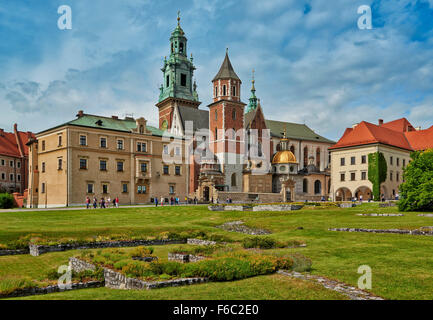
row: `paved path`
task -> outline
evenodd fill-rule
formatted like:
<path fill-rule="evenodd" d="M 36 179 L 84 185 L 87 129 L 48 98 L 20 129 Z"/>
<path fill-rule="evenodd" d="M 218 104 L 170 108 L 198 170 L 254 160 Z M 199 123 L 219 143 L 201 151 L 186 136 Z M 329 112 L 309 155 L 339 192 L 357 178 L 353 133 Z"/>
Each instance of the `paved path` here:
<path fill-rule="evenodd" d="M 67 211 L 82 210 L 86 210 L 86 206 L 76 206 L 72 207 L 68 207 L 50 208 L 30 208 L 16 209 L 18 208 L 12 209 L 0 209 L 0 213 L 5 212 L 25 212 L 46 211 Z M 124 206 L 120 206 L 119 209 L 132 208 L 144 208 L 155 207 L 155 205 L 126 205 Z M 168 207 L 183 206 L 181 207 L 190 206 L 196 206 L 205 205 L 203 204 L 197 204 L 199 205 L 191 204 L 180 204 L 178 205 L 165 205 L 162 207 Z M 99 208 L 99 206 L 96 210 L 102 210 L 104 209 Z M 116 209 L 112 207 L 111 207 L 108 209 Z M 94 210 L 96 209 L 91 208 L 93 209 L 87 209 L 90 210 Z M 162 206 L 158 205 L 158 208 Z"/>

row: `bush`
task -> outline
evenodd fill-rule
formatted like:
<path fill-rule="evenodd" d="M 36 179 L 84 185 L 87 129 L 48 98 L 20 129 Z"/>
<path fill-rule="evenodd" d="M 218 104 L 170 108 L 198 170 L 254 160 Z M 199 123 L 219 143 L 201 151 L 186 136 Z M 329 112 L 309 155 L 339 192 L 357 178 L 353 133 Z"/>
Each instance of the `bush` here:
<path fill-rule="evenodd" d="M 247 249 L 248 248 L 270 249 L 277 247 L 277 242 L 273 239 L 269 237 L 253 237 L 251 238 L 245 238 L 242 242 L 243 247 Z"/>
<path fill-rule="evenodd" d="M 0 193 L 0 209 L 8 209 L 13 208 L 14 204 L 14 197 L 10 194 L 6 193 L 2 193 L 1 195 Z"/>
<path fill-rule="evenodd" d="M 7 295 L 15 291 L 20 289 L 24 289 L 38 287 L 38 284 L 31 280 L 26 278 L 19 279 L 15 278 L 0 278 L 0 295 Z"/>
<path fill-rule="evenodd" d="M 151 247 L 148 247 L 140 246 L 131 251 L 130 254 L 131 257 L 147 257 L 152 255 L 154 251 L 155 250 Z"/>

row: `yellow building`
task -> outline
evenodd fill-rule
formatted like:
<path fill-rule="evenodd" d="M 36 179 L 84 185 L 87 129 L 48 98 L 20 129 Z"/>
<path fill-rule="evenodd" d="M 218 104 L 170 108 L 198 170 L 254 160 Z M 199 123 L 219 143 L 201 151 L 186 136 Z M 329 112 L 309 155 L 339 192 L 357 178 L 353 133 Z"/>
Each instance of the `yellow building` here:
<path fill-rule="evenodd" d="M 92 201 L 94 197 L 99 201 L 103 198 L 112 200 L 118 196 L 120 204 L 143 204 L 152 202 L 154 197 L 169 199 L 178 197 L 183 200 L 187 194 L 188 170 L 183 154 L 184 142 L 180 137 L 164 137 L 163 131 L 147 125 L 144 118 L 135 119 L 131 118 L 120 119 L 115 116 L 110 118 L 86 114 L 82 111 L 78 112 L 77 119 L 39 133 L 29 144 L 29 207 L 52 207 L 82 205 L 88 196 Z"/>

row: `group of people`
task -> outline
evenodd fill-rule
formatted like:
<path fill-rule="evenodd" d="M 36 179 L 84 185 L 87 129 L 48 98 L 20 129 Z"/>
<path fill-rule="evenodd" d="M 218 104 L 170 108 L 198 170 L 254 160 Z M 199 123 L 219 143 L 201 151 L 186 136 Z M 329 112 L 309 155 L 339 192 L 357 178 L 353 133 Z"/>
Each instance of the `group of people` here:
<path fill-rule="evenodd" d="M 156 207 L 159 205 L 164 206 L 164 203 L 168 202 L 171 205 L 177 205 L 181 204 L 179 197 L 172 197 L 166 201 L 166 198 L 162 196 L 159 201 L 158 197 L 154 197 L 153 200 L 154 203 Z M 194 200 L 187 197 L 185 197 L 185 204 L 198 204 L 198 200 L 195 196 Z"/>
<path fill-rule="evenodd" d="M 111 204 L 113 208 L 118 208 L 119 206 L 119 198 L 117 197 L 113 198 L 113 201 L 109 196 L 106 200 L 104 197 L 102 197 L 99 202 L 99 207 L 102 208 L 110 208 Z M 93 207 L 95 209 L 99 208 L 98 207 L 98 199 L 95 197 L 93 197 L 93 203 L 89 196 L 87 196 L 86 199 L 86 208 L 89 209 Z"/>

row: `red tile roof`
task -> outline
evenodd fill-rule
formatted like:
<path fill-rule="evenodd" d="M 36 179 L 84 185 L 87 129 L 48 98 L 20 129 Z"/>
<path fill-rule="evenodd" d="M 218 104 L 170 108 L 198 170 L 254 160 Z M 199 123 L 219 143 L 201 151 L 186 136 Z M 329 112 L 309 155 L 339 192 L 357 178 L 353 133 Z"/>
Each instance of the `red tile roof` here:
<path fill-rule="evenodd" d="M 364 121 L 357 125 L 356 127 L 347 129 L 339 141 L 329 149 L 337 149 L 347 147 L 372 144 L 379 143 L 388 145 L 411 151 L 416 150 L 424 150 L 429 148 L 433 148 L 433 125 L 430 129 L 424 130 L 415 130 L 408 120 L 404 118 L 393 121 L 377 125 Z"/>
<path fill-rule="evenodd" d="M 3 130 L 0 130 L 0 155 L 16 157 L 28 156 L 28 147 L 26 144 L 30 137 L 35 138 L 35 136 L 33 133 L 29 132 L 16 131 L 16 135 L 15 133 L 4 132 Z"/>

